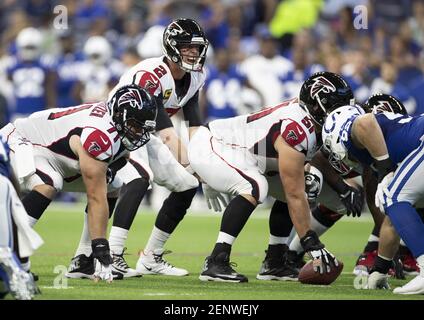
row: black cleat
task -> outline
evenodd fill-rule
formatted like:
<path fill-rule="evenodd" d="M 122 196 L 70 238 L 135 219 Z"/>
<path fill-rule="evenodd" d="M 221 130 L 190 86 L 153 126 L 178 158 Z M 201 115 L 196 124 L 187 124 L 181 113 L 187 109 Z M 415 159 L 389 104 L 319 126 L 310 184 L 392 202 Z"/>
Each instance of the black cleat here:
<path fill-rule="evenodd" d="M 266 250 L 266 256 L 263 262 L 260 270 L 256 277 L 259 280 L 269 280 L 292 281 L 298 281 L 298 270 L 288 263 L 285 258 L 285 254 L 287 250 L 287 247 L 283 245 L 272 245 L 273 248 L 279 250 Z"/>
<path fill-rule="evenodd" d="M 248 278 L 245 276 L 236 272 L 232 267 L 237 265 L 229 261 L 229 254 L 226 252 L 222 252 L 214 257 L 210 256 L 206 258 L 202 272 L 198 278 L 202 281 L 209 281 L 230 282 L 237 283 L 244 282 L 248 282 Z"/>
<path fill-rule="evenodd" d="M 68 269 L 68 272 L 64 275 L 68 278 L 81 279 L 85 278 L 90 279 L 94 279 L 94 274 L 95 270 L 94 263 L 94 259 L 92 254 L 88 257 L 83 254 L 82 254 L 72 258 L 71 263 Z"/>
<path fill-rule="evenodd" d="M 297 252 L 296 251 L 288 250 L 285 257 L 286 259 L 286 264 L 295 269 L 299 272 L 300 270 L 306 263 L 304 260 L 304 253 L 297 254 Z"/>

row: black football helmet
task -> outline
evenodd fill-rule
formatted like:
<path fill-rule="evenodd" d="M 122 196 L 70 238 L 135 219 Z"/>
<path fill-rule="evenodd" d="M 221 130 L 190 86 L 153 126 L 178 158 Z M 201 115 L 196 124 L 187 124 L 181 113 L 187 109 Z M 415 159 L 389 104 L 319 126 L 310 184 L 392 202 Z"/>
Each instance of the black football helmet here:
<path fill-rule="evenodd" d="M 316 73 L 309 77 L 302 85 L 299 96 L 300 105 L 309 113 L 312 118 L 318 125 L 322 126 L 327 115 L 335 109 L 342 106 L 354 104 L 354 98 L 352 90 L 345 80 L 340 75 L 325 71 Z"/>
<path fill-rule="evenodd" d="M 155 98 L 151 96 L 147 90 L 135 84 L 131 84 L 118 89 L 112 97 L 107 103 L 113 121 L 122 143 L 126 149 L 132 151 L 138 149 L 150 140 L 150 132 L 155 130 L 157 113 L 157 106 Z"/>
<path fill-rule="evenodd" d="M 405 115 L 407 115 L 407 111 L 403 103 L 393 96 L 388 94 L 383 94 L 374 94 L 365 102 L 364 107 L 365 112 L 371 112 L 377 114 L 383 112 L 390 112 Z"/>
<path fill-rule="evenodd" d="M 209 44 L 202 29 L 198 23 L 191 19 L 177 19 L 170 23 L 166 28 L 163 34 L 163 39 L 162 43 L 164 52 L 167 58 L 176 63 L 184 70 L 188 72 L 195 71 L 201 71 L 202 68 L 205 62 L 207 49 Z M 199 55 L 194 63 L 192 64 L 185 62 L 180 51 L 181 47 L 193 45 L 199 46 Z"/>

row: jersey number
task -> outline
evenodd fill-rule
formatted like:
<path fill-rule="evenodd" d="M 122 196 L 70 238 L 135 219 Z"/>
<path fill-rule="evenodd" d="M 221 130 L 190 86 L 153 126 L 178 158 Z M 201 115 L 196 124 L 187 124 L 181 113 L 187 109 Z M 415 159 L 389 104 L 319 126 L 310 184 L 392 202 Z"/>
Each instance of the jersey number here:
<path fill-rule="evenodd" d="M 158 78 L 160 78 L 166 74 L 167 73 L 166 69 L 162 66 L 159 66 L 153 70 L 155 74 L 156 74 Z"/>
<path fill-rule="evenodd" d="M 308 129 L 309 133 L 312 133 L 314 131 L 314 127 L 311 119 L 309 116 L 305 116 L 301 121 L 303 125 L 304 124 L 307 129 Z"/>

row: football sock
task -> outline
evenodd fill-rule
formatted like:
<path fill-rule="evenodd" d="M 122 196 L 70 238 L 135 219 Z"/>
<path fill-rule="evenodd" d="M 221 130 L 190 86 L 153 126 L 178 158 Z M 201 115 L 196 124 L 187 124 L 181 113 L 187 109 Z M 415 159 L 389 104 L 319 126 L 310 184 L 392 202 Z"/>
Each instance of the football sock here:
<path fill-rule="evenodd" d="M 223 214 L 221 224 L 220 231 L 217 242 L 211 256 L 215 256 L 224 249 L 228 252 L 228 247 L 231 247 L 235 239 L 239 234 L 243 228 L 251 214 L 256 207 L 252 203 L 242 196 L 238 194 L 228 205 Z"/>
<path fill-rule="evenodd" d="M 171 234 L 163 231 L 154 226 L 144 251 L 147 255 L 147 253 L 156 249 L 163 248 L 166 242 L 169 238 Z"/>
<path fill-rule="evenodd" d="M 139 178 L 132 181 L 126 185 L 122 187 L 121 193 L 116 208 L 114 216 L 113 225 L 115 227 L 120 227 L 118 228 L 129 230 L 131 226 L 136 215 L 137 211 L 144 196 L 149 186 L 149 181 L 143 178 Z M 112 239 L 110 239 L 110 244 L 112 247 Z"/>
<path fill-rule="evenodd" d="M 367 245 L 365 247 L 363 251 L 366 252 L 371 252 L 377 250 L 378 250 L 379 238 L 379 237 L 373 234 L 371 234 L 368 239 Z"/>
<path fill-rule="evenodd" d="M 84 223 L 79 245 L 74 256 L 79 256 L 77 255 L 83 254 L 87 257 L 91 255 L 92 251 L 91 244 L 91 239 L 88 228 L 88 214 L 84 214 Z"/>
<path fill-rule="evenodd" d="M 270 235 L 269 240 L 269 244 L 288 244 L 289 239 L 291 232 L 293 228 L 293 224 L 290 217 L 288 208 L 287 204 L 281 201 L 276 200 L 274 203 L 270 213 L 269 222 Z"/>
<path fill-rule="evenodd" d="M 188 208 L 189 208 L 198 188 L 194 188 L 183 192 L 172 192 L 169 196 L 164 202 L 161 208 L 158 213 L 155 223 L 156 228 L 166 233 L 171 234 L 185 215 Z"/>
<path fill-rule="evenodd" d="M 32 190 L 22 199 L 22 203 L 29 216 L 36 220 L 37 222 L 41 216 L 47 208 L 51 202 L 51 200 L 40 193 L 34 190 Z"/>
<path fill-rule="evenodd" d="M 123 251 L 125 244 L 126 238 L 127 240 L 129 230 L 127 229 L 122 228 L 114 226 L 112 226 L 109 237 L 109 244 L 111 252 L 112 252 L 119 255 L 123 253 Z"/>

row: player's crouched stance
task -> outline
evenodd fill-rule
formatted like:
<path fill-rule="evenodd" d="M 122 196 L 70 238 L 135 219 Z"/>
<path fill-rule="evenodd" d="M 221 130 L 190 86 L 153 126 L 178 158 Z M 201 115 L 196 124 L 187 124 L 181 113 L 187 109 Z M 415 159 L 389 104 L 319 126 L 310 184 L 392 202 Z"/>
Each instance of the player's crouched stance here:
<path fill-rule="evenodd" d="M 266 198 L 269 188 L 266 175 L 272 172 L 279 172 L 281 180 L 280 193 L 285 193 L 290 215 L 304 249 L 314 261 L 315 270 L 321 273 L 328 272 L 338 262 L 320 241 L 316 233 L 310 229 L 310 210 L 305 194 L 304 163 L 312 158 L 317 149 L 316 130 L 320 130 L 327 112 L 319 100 L 324 97 L 329 101 L 340 93 L 337 88 L 346 88 L 347 84 L 339 76 L 326 72 L 313 75 L 303 86 L 300 97 L 309 96 L 301 102 L 296 98 L 252 114 L 210 122 L 206 127 L 200 127 L 191 139 L 188 149 L 189 162 L 194 170 L 212 189 L 235 196 L 224 211 L 221 227 L 217 241 L 211 255 L 207 257 L 199 279 L 205 281 L 248 282 L 247 277 L 236 272 L 232 267 L 230 261 L 231 246 L 257 205 Z"/>
<path fill-rule="evenodd" d="M 30 256 L 43 242 L 36 232 L 29 226 L 27 214 L 23 206 L 11 181 L 15 181 L 13 174 L 9 168 L 9 152 L 7 144 L 3 144 L 1 135 L 0 138 L 0 298 L 4 297 L 9 291 L 15 299 L 22 300 L 30 300 L 38 291 L 32 275 L 23 269 L 16 255 L 13 250 L 16 245 L 15 241 L 19 239 L 19 251 L 21 256 Z"/>
<path fill-rule="evenodd" d="M 3 128 L 0 133 L 5 134 L 14 153 L 14 168 L 22 187 L 30 192 L 21 200 L 29 215 L 32 226 L 36 223 L 59 190 L 86 192 L 88 203 L 88 225 L 95 266 L 94 279 L 112 281 L 111 256 L 106 234 L 109 212 L 107 197 L 108 190 L 107 179 L 107 167 L 127 156 L 129 151 L 136 150 L 149 141 L 151 131 L 155 130 L 157 111 L 156 102 L 146 90 L 136 85 L 130 85 L 120 88 L 106 103 L 102 102 L 75 107 L 47 110 L 35 113 L 24 119 L 19 119 Z"/>

